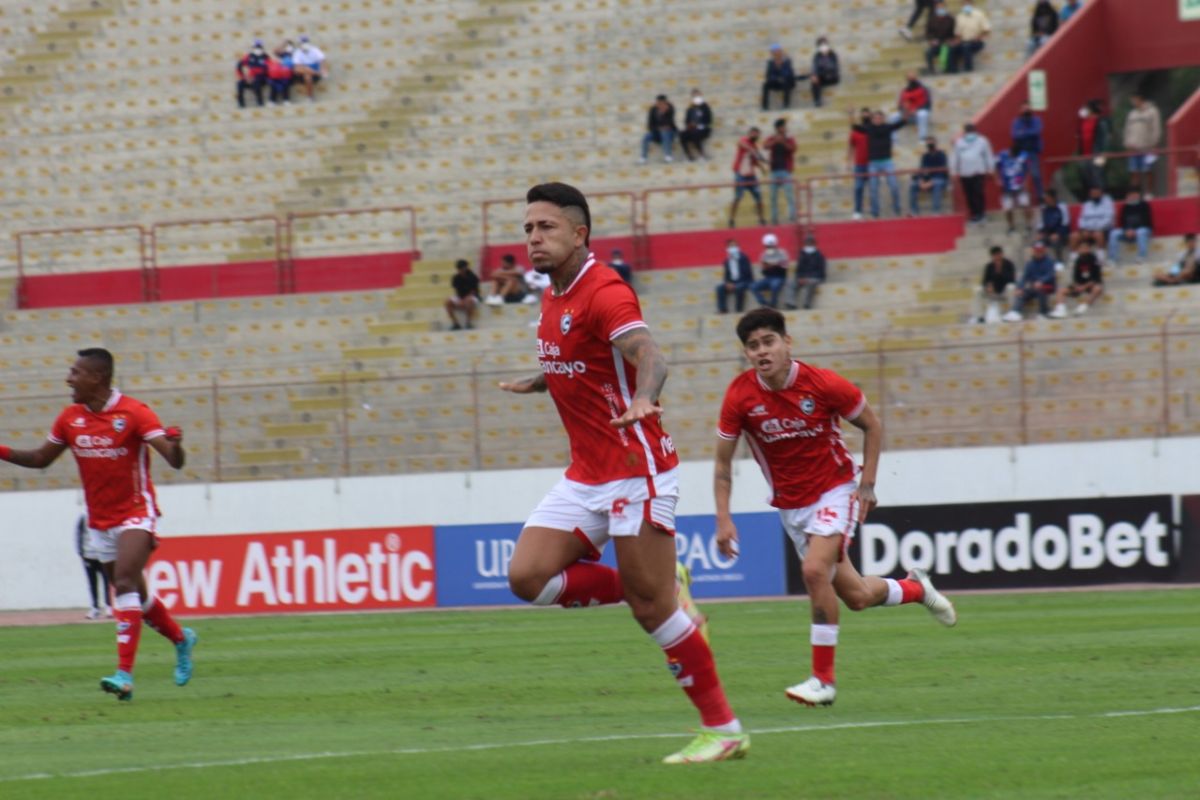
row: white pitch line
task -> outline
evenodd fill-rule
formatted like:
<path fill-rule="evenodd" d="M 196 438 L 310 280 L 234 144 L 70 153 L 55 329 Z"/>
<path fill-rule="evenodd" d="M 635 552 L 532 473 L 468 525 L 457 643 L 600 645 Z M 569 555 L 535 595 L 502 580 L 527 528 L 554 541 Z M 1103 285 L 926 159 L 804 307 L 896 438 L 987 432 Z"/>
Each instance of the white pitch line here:
<path fill-rule="evenodd" d="M 432 754 L 609 742 L 680 738 L 690 734 L 672 733 L 648 733 L 644 734 L 623 734 L 565 739 L 546 739 L 447 746 L 335 752 L 330 751 L 288 755 L 253 757 L 215 761 L 122 767 L 59 773 L 40 772 L 0 778 L 0 783 L 65 778 L 80 778 L 186 769 L 201 769 L 323 759 Z M 943 725 L 1132 717 L 1200 712 L 1200 706 L 1102 712 L 1091 714 L 1059 714 L 987 717 L 934 718 L 923 720 L 888 720 L 806 725 L 748 730 L 754 736 L 778 734 L 928 725 Z"/>

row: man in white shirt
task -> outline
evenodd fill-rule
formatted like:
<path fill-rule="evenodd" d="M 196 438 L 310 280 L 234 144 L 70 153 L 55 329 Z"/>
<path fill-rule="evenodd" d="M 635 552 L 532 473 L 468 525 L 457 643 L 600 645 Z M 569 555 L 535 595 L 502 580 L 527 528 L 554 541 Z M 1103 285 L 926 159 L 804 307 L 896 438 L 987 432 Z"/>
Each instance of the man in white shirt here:
<path fill-rule="evenodd" d="M 307 95 L 311 101 L 315 100 L 314 88 L 326 74 L 325 57 L 322 51 L 310 42 L 309 38 L 302 34 L 299 38 L 299 46 L 293 54 L 293 68 L 294 74 L 303 84 Z"/>
<path fill-rule="evenodd" d="M 1092 187 L 1089 192 L 1089 197 L 1081 206 L 1076 230 L 1071 234 L 1070 245 L 1072 250 L 1076 249 L 1082 239 L 1086 237 L 1093 245 L 1102 250 L 1108 239 L 1108 231 L 1112 229 L 1115 223 L 1115 209 L 1112 199 L 1099 187 Z"/>

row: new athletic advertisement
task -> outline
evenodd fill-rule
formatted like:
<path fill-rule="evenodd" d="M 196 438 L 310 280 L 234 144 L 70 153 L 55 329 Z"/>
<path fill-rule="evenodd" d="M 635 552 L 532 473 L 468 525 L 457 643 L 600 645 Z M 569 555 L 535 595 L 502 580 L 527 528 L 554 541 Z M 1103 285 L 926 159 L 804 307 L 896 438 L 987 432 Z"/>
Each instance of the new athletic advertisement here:
<path fill-rule="evenodd" d="M 734 514 L 740 537 L 740 553 L 737 559 L 727 559 L 720 554 L 715 545 L 715 518 L 711 515 L 678 516 L 675 540 L 677 556 L 692 571 L 694 597 L 699 598 L 768 596 L 784 594 L 784 567 L 779 550 L 778 514 L 772 513 Z M 438 558 L 438 601 L 440 606 L 496 605 L 521 603 L 508 588 L 508 569 L 522 526 L 521 522 L 489 525 L 439 526 L 436 532 L 436 547 Z M 610 542 L 604 549 L 601 562 L 615 567 L 614 546 Z"/>
<path fill-rule="evenodd" d="M 926 569 L 940 589 L 1041 587 L 1130 582 L 1157 582 L 1173 580 L 1179 561 L 1181 543 L 1174 529 L 1171 496 L 1147 496 L 880 508 L 871 513 L 851 548 L 851 558 L 862 574 L 899 578 L 915 566 Z M 788 576 L 793 589 L 802 585 L 794 574 Z"/>
<path fill-rule="evenodd" d="M 209 536 L 170 537 L 163 540 L 146 570 L 148 586 L 175 615 L 341 611 L 430 607 L 436 605 L 433 527 L 424 526 Z"/>

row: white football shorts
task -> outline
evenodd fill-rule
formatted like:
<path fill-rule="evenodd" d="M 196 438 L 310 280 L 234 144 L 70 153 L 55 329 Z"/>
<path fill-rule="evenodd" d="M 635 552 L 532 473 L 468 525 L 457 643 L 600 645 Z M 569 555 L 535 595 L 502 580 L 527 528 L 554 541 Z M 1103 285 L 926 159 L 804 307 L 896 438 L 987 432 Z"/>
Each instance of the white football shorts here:
<path fill-rule="evenodd" d="M 843 536 L 840 560 L 844 557 L 855 532 L 859 507 L 858 500 L 852 497 L 858 485 L 852 480 L 827 491 L 815 503 L 798 509 L 779 509 L 782 523 L 801 560 L 805 557 L 809 536 Z"/>
<path fill-rule="evenodd" d="M 673 469 L 653 477 L 631 478 L 595 485 L 583 484 L 563 477 L 533 510 L 524 527 L 541 527 L 571 532 L 580 532 L 590 543 L 597 559 L 610 537 L 637 536 L 644 521 L 673 536 L 675 529 L 675 511 L 678 499 L 678 470 Z"/>
<path fill-rule="evenodd" d="M 119 526 L 104 531 L 88 527 L 88 534 L 84 543 L 84 551 L 85 557 L 94 559 L 104 563 L 116 562 L 117 553 L 117 543 L 121 534 L 128 530 L 145 530 L 152 534 L 155 544 L 157 544 L 156 517 L 139 517 L 124 520 Z"/>

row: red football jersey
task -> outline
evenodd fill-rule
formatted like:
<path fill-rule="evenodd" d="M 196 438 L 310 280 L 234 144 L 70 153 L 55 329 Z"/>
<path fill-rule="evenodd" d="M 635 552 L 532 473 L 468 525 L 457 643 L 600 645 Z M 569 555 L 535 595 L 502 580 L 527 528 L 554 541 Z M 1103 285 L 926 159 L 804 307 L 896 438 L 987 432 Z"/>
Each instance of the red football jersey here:
<path fill-rule="evenodd" d="M 48 437 L 52 442 L 69 446 L 77 462 L 85 497 L 90 527 L 102 530 L 113 528 L 130 518 L 160 516 L 150 475 L 150 448 L 146 442 L 166 434 L 155 413 L 144 403 L 123 395 L 114 388 L 108 402 L 100 412 L 93 412 L 84 404 L 68 405 L 55 421 Z"/>
<path fill-rule="evenodd" d="M 786 386 L 778 391 L 770 389 L 752 368 L 741 374 L 729 385 L 721 410 L 717 435 L 733 441 L 745 430 L 749 445 L 772 490 L 771 504 L 777 508 L 796 509 L 812 505 L 824 492 L 854 479 L 859 469 L 843 441 L 838 419 L 855 419 L 867 405 L 862 391 L 835 372 L 793 361 Z"/>
<path fill-rule="evenodd" d="M 614 270 L 589 256 L 578 276 L 561 296 L 555 296 L 552 288 L 545 290 L 538 330 L 537 354 L 550 394 L 558 410 L 569 439 L 572 460 L 565 477 L 591 485 L 634 477 L 649 477 L 676 467 L 678 462 L 673 443 L 657 419 L 646 420 L 621 430 L 609 424 L 629 408 L 637 387 L 637 373 L 611 341 L 627 331 L 646 326 L 635 293 Z"/>

